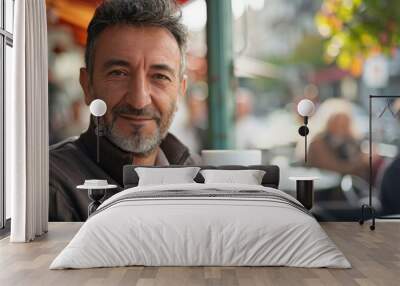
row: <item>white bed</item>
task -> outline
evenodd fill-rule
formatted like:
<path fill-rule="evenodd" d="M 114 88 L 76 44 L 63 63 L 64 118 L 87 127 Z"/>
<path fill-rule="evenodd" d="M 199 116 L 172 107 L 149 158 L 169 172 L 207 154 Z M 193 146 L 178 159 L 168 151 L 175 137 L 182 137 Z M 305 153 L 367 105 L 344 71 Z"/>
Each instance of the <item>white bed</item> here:
<path fill-rule="evenodd" d="M 224 184 L 205 184 L 192 183 L 182 184 L 147 186 L 139 186 L 125 190 L 115 195 L 103 203 L 95 214 L 91 216 L 68 245 L 51 264 L 50 269 L 107 267 L 135 265 L 158 266 L 275 266 L 350 268 L 350 264 L 342 253 L 330 239 L 317 222 L 294 198 L 276 189 L 254 185 Z"/>

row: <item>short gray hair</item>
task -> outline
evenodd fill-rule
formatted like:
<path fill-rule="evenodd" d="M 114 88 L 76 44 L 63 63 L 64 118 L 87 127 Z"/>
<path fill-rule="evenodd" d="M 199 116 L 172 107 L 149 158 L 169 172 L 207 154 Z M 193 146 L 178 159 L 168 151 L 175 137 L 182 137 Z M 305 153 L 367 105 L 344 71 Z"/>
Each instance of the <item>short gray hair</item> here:
<path fill-rule="evenodd" d="M 96 40 L 103 30 L 109 27 L 121 24 L 136 26 L 146 26 L 161 27 L 167 29 L 174 37 L 177 42 L 181 54 L 180 69 L 180 76 L 183 77 L 186 66 L 186 56 L 185 58 L 187 39 L 187 31 L 184 25 L 179 22 L 182 16 L 181 10 L 175 0 L 104 0 L 97 8 L 93 17 L 87 29 L 87 41 L 85 53 L 85 63 L 91 78 L 92 76 L 94 61 L 94 53 Z"/>

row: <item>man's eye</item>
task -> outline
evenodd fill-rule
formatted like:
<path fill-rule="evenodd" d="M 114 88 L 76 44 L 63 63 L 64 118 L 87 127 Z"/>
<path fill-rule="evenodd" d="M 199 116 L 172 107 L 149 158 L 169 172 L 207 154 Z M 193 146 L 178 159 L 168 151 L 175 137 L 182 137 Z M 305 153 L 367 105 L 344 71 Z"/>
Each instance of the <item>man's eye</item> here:
<path fill-rule="evenodd" d="M 161 74 L 155 74 L 153 77 L 158 80 L 164 80 L 171 81 L 169 77 L 165 75 Z"/>
<path fill-rule="evenodd" d="M 109 71 L 109 75 L 116 76 L 126 76 L 127 74 L 126 72 L 119 70 L 114 70 L 110 72 Z"/>

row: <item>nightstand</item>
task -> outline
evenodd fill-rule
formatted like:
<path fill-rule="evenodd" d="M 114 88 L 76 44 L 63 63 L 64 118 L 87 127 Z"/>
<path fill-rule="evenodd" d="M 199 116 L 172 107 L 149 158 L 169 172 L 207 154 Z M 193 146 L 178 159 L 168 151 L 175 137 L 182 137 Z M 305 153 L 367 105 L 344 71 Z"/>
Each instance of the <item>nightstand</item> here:
<path fill-rule="evenodd" d="M 303 204 L 305 208 L 309 210 L 313 207 L 314 198 L 313 181 L 319 178 L 318 177 L 314 177 L 306 176 L 302 177 L 301 176 L 297 177 L 289 177 L 290 180 L 292 180 L 296 181 L 296 196 L 297 200 Z"/>
<path fill-rule="evenodd" d="M 77 186 L 77 189 L 82 190 L 87 190 L 88 192 L 88 196 L 91 201 L 91 202 L 88 207 L 88 217 L 94 212 L 95 212 L 97 208 L 101 205 L 101 201 L 105 196 L 107 190 L 117 188 L 117 186 L 115 185 L 108 185 L 110 184 L 104 185 L 97 185 L 83 184 L 85 185 L 81 185 Z"/>

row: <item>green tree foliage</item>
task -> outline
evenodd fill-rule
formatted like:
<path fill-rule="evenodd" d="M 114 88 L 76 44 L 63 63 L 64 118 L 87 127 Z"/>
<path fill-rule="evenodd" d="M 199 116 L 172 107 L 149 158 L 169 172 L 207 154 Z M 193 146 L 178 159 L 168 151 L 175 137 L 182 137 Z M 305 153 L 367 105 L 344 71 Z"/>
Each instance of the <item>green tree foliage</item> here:
<path fill-rule="evenodd" d="M 329 62 L 335 61 L 340 68 L 351 71 L 353 75 L 360 75 L 362 71 L 362 65 L 366 58 L 374 54 L 382 53 L 389 56 L 393 56 L 400 43 L 400 1 L 396 0 L 325 0 L 316 15 L 315 20 L 319 33 L 326 39 L 325 48 L 325 60 Z"/>

